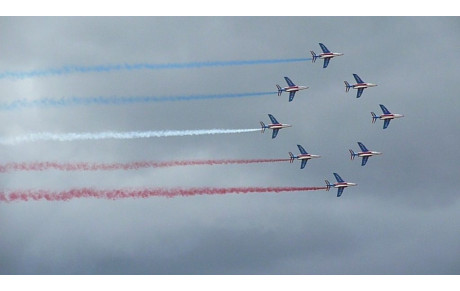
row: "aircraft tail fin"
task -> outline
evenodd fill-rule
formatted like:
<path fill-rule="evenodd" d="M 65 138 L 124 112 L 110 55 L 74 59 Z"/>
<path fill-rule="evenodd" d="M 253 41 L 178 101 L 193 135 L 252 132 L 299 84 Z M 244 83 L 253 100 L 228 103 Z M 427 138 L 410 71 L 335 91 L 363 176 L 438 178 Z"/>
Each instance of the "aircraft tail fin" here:
<path fill-rule="evenodd" d="M 349 90 L 352 86 L 346 81 L 344 81 L 346 89 L 346 92 L 349 92 Z"/>
<path fill-rule="evenodd" d="M 289 152 L 290 159 L 290 163 L 294 163 L 293 162 L 295 158 L 295 156 L 291 153 L 293 152 Z"/>
<path fill-rule="evenodd" d="M 326 191 L 329 191 L 330 189 L 333 185 L 332 186 L 328 180 L 325 180 L 326 186 Z"/>
<path fill-rule="evenodd" d="M 350 154 L 351 156 L 351 160 L 355 160 L 354 159 L 357 154 L 351 149 L 349 149 Z"/>
<path fill-rule="evenodd" d="M 312 62 L 314 63 L 319 56 L 316 55 L 314 51 L 310 51 L 312 56 Z"/>
<path fill-rule="evenodd" d="M 265 124 L 261 121 L 260 120 L 261 128 L 261 132 L 264 133 L 266 128 Z"/>
<path fill-rule="evenodd" d="M 375 123 L 378 118 L 378 116 L 373 112 L 371 112 L 372 118 L 372 123 Z"/>
<path fill-rule="evenodd" d="M 278 96 L 280 96 L 282 92 L 282 88 L 277 84 L 276 86 L 278 90 Z"/>

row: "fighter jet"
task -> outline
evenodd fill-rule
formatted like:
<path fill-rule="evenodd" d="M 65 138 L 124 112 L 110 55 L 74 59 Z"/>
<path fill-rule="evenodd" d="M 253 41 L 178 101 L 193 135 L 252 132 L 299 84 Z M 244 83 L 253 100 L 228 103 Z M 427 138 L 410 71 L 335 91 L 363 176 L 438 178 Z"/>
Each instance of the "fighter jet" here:
<path fill-rule="evenodd" d="M 272 123 L 267 125 L 265 125 L 262 121 L 260 122 L 262 130 L 262 134 L 264 132 L 266 128 L 272 129 L 273 130 L 272 135 L 272 139 L 273 139 L 277 136 L 279 129 L 285 128 L 287 127 L 291 127 L 291 125 L 287 124 L 282 124 L 277 121 L 273 115 L 269 114 L 268 115 Z"/>
<path fill-rule="evenodd" d="M 380 104 L 379 104 L 383 112 L 383 114 L 379 116 L 378 116 L 373 112 L 371 112 L 372 118 L 372 123 L 375 123 L 377 119 L 384 120 L 383 130 L 384 129 L 386 129 L 392 119 L 404 117 L 404 115 L 400 114 L 392 114 L 384 105 Z"/>
<path fill-rule="evenodd" d="M 342 53 L 338 53 L 330 52 L 324 44 L 320 43 L 319 44 L 323 52 L 319 55 L 316 55 L 314 51 L 310 51 L 312 55 L 312 62 L 315 62 L 317 58 L 322 59 L 324 59 L 323 68 L 326 68 L 328 65 L 331 58 L 338 56 L 342 56 L 344 54 Z"/>
<path fill-rule="evenodd" d="M 353 74 L 354 77 L 357 83 L 358 84 L 351 85 L 346 81 L 344 81 L 346 88 L 346 92 L 348 92 L 350 88 L 358 89 L 356 98 L 359 98 L 362 94 L 364 89 L 366 88 L 373 87 L 377 86 L 377 84 L 363 82 L 361 78 L 356 74 Z"/>
<path fill-rule="evenodd" d="M 307 153 L 305 149 L 300 145 L 297 145 L 298 148 L 301 154 L 297 155 L 299 156 L 295 156 L 291 153 L 293 152 L 289 152 L 290 158 L 290 163 L 293 163 L 294 159 L 302 160 L 301 161 L 301 169 L 304 169 L 309 159 L 315 158 L 319 158 L 321 156 L 317 155 L 314 155 Z"/>
<path fill-rule="evenodd" d="M 296 92 L 302 90 L 310 88 L 306 86 L 298 86 L 293 83 L 288 77 L 284 77 L 288 85 L 288 87 L 280 88 L 282 87 L 277 84 L 276 86 L 278 89 L 278 96 L 280 96 L 283 91 L 288 92 L 289 92 L 289 102 L 291 102 L 294 98 Z"/>
<path fill-rule="evenodd" d="M 340 197 L 342 194 L 344 190 L 344 188 L 351 186 L 355 186 L 357 185 L 356 183 L 346 182 L 336 173 L 333 173 L 338 183 L 330 184 L 328 180 L 325 180 L 327 189 L 325 190 L 329 191 L 331 187 L 338 188 L 337 197 Z"/>
<path fill-rule="evenodd" d="M 372 156 L 376 155 L 380 155 L 382 154 L 381 152 L 371 151 L 368 150 L 363 143 L 359 142 L 357 142 L 362 151 L 360 152 L 355 153 L 352 149 L 349 149 L 349 151 L 351 155 L 351 160 L 354 160 L 355 156 L 362 157 L 362 161 L 361 166 L 367 165 L 366 164 L 367 162 L 369 157 Z"/>

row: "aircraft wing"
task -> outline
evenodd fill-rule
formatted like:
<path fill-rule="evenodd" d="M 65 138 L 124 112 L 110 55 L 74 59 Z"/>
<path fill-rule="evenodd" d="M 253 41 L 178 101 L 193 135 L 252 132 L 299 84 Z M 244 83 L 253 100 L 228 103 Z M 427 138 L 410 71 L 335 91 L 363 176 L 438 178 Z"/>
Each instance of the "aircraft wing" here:
<path fill-rule="evenodd" d="M 379 104 L 383 113 L 386 114 L 392 114 L 390 112 L 384 105 L 380 104 Z"/>
<path fill-rule="evenodd" d="M 284 77 L 289 87 L 290 86 L 297 86 L 289 79 L 291 78 L 285 77 Z"/>
<path fill-rule="evenodd" d="M 342 194 L 344 190 L 344 188 L 338 188 L 337 197 L 340 197 Z"/>
<path fill-rule="evenodd" d="M 272 139 L 276 138 L 276 137 L 278 133 L 279 129 L 273 129 L 272 135 Z"/>
<path fill-rule="evenodd" d="M 328 66 L 330 59 L 331 58 L 326 58 L 324 59 L 323 68 L 326 68 Z"/>
<path fill-rule="evenodd" d="M 300 145 L 297 145 L 299 150 L 301 154 L 308 154 L 306 150 Z"/>
<path fill-rule="evenodd" d="M 357 83 L 364 83 L 362 79 L 356 74 L 353 74 L 354 77 Z"/>
<path fill-rule="evenodd" d="M 306 165 L 308 160 L 302 160 L 301 163 L 301 169 L 304 169 Z"/>
<path fill-rule="evenodd" d="M 386 129 L 388 127 L 391 120 L 389 119 L 385 119 L 384 122 L 383 129 Z"/>
<path fill-rule="evenodd" d="M 269 114 L 268 115 L 270 119 L 273 124 L 279 124 L 279 123 L 273 115 Z"/>
<path fill-rule="evenodd" d="M 359 142 L 358 143 L 359 146 L 363 152 L 367 152 L 368 150 L 363 143 Z"/>
<path fill-rule="evenodd" d="M 325 53 L 330 53 L 330 52 L 327 48 L 323 43 L 319 43 L 320 46 L 324 54 Z"/>
<path fill-rule="evenodd" d="M 344 182 L 344 181 L 337 173 L 333 173 L 337 181 L 337 182 L 341 183 L 339 182 Z"/>
<path fill-rule="evenodd" d="M 362 162 L 361 166 L 367 165 L 366 164 L 367 162 L 369 157 L 367 156 L 363 157 L 362 158 Z"/>
<path fill-rule="evenodd" d="M 357 94 L 356 98 L 358 98 L 362 95 L 364 88 L 359 88 L 357 92 Z"/>
<path fill-rule="evenodd" d="M 289 95 L 289 102 L 291 102 L 294 98 L 296 91 L 291 91 Z"/>

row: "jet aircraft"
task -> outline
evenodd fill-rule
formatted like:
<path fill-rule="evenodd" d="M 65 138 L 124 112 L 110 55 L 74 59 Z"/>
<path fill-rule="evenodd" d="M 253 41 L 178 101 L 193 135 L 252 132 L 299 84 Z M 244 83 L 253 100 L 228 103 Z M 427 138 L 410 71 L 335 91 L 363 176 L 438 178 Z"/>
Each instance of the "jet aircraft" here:
<path fill-rule="evenodd" d="M 320 43 L 319 44 L 323 52 L 322 54 L 316 55 L 314 51 L 310 51 L 312 55 L 312 62 L 315 62 L 317 58 L 322 59 L 324 59 L 323 68 L 326 68 L 328 65 L 331 58 L 338 56 L 342 56 L 344 54 L 342 53 L 338 53 L 330 52 L 324 44 Z"/>
<path fill-rule="evenodd" d="M 328 180 L 325 180 L 327 189 L 325 190 L 329 191 L 331 187 L 338 188 L 337 197 L 340 197 L 342 194 L 344 190 L 344 188 L 351 186 L 355 186 L 357 185 L 356 183 L 346 182 L 336 173 L 333 173 L 338 183 L 330 184 Z"/>
<path fill-rule="evenodd" d="M 272 135 L 272 139 L 273 139 L 277 136 L 279 129 L 290 127 L 292 127 L 292 125 L 279 123 L 275 118 L 273 115 L 269 114 L 268 115 L 272 123 L 267 125 L 265 125 L 262 121 L 260 122 L 262 130 L 262 134 L 267 128 L 273 130 Z"/>
<path fill-rule="evenodd" d="M 372 118 L 372 123 L 375 123 L 377 119 L 384 120 L 383 130 L 384 129 L 386 129 L 392 119 L 404 117 L 404 115 L 402 114 L 392 114 L 384 105 L 380 104 L 379 104 L 383 113 L 382 115 L 378 116 L 373 112 L 371 112 Z"/>
<path fill-rule="evenodd" d="M 301 161 L 301 169 L 303 169 L 306 165 L 309 159 L 315 158 L 319 158 L 321 156 L 317 155 L 314 155 L 307 153 L 305 149 L 300 145 L 297 145 L 298 149 L 299 149 L 300 153 L 298 156 L 294 156 L 291 151 L 290 153 L 289 151 L 290 159 L 290 163 L 293 163 L 294 159 L 302 160 Z"/>
<path fill-rule="evenodd" d="M 280 96 L 283 91 L 288 92 L 289 92 L 289 102 L 291 102 L 294 98 L 296 92 L 302 90 L 310 88 L 306 86 L 298 86 L 293 83 L 290 78 L 286 77 L 284 77 L 288 85 L 288 87 L 280 88 L 282 87 L 277 84 L 276 86 L 278 89 L 278 96 Z"/>
<path fill-rule="evenodd" d="M 354 160 L 355 156 L 362 157 L 362 161 L 361 166 L 367 165 L 366 164 L 367 162 L 369 157 L 372 156 L 376 155 L 380 155 L 382 154 L 381 152 L 371 151 L 368 150 L 363 143 L 359 142 L 357 142 L 362 151 L 360 152 L 355 153 L 352 149 L 349 149 L 349 151 L 351 155 L 351 160 Z"/>
<path fill-rule="evenodd" d="M 362 94 L 364 89 L 366 88 L 373 87 L 377 86 L 377 84 L 369 83 L 364 82 L 357 74 L 353 74 L 354 77 L 357 83 L 353 85 L 351 85 L 346 81 L 344 81 L 346 88 L 346 92 L 348 92 L 350 88 L 358 89 L 356 98 L 359 98 Z"/>

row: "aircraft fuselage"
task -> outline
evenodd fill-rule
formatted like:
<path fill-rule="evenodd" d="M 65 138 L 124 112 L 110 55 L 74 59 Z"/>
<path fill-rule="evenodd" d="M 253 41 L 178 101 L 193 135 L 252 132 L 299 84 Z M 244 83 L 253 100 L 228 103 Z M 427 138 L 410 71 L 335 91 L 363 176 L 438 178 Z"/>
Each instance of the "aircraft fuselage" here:
<path fill-rule="evenodd" d="M 367 157 L 377 155 L 381 155 L 382 153 L 380 152 L 372 151 L 369 151 L 365 152 L 358 152 L 357 155 L 359 157 Z"/>
<path fill-rule="evenodd" d="M 357 83 L 359 84 L 354 84 L 353 87 L 355 89 L 366 88 L 373 87 L 377 86 L 377 84 L 369 83 Z"/>
<path fill-rule="evenodd" d="M 270 124 L 266 126 L 271 129 L 280 129 L 290 127 L 292 127 L 292 125 L 286 124 Z"/>
<path fill-rule="evenodd" d="M 380 115 L 379 119 L 381 120 L 392 119 L 404 117 L 404 115 L 400 114 L 384 114 Z"/>
<path fill-rule="evenodd" d="M 306 154 L 299 154 L 297 157 L 298 160 L 306 160 L 314 158 L 318 158 L 322 157 L 320 155 Z"/>
<path fill-rule="evenodd" d="M 294 92 L 310 88 L 306 86 L 292 86 L 290 87 L 285 87 L 282 89 L 286 92 Z"/>
<path fill-rule="evenodd" d="M 319 56 L 320 59 L 332 58 L 337 56 L 341 56 L 344 54 L 342 53 L 321 53 Z"/>
<path fill-rule="evenodd" d="M 332 186 L 335 188 L 343 188 L 351 186 L 356 186 L 357 184 L 358 183 L 346 182 L 338 182 L 340 183 L 336 183 Z"/>

